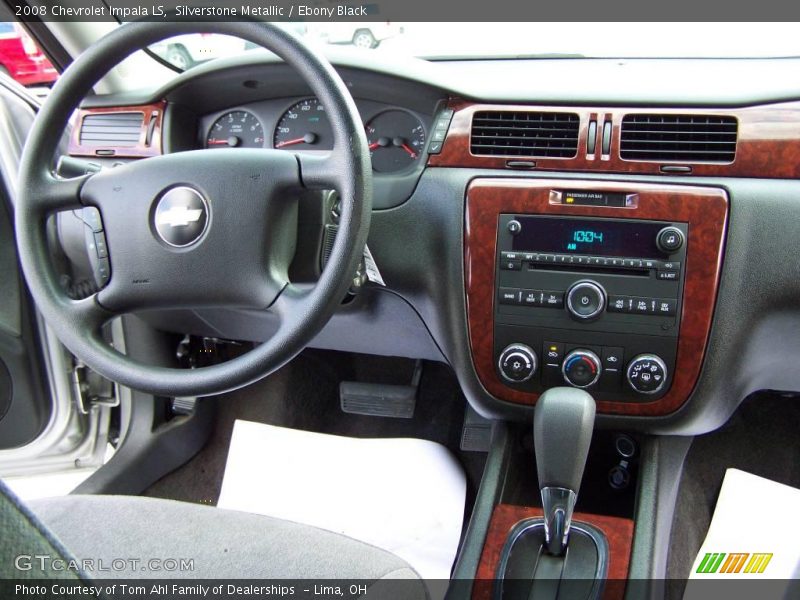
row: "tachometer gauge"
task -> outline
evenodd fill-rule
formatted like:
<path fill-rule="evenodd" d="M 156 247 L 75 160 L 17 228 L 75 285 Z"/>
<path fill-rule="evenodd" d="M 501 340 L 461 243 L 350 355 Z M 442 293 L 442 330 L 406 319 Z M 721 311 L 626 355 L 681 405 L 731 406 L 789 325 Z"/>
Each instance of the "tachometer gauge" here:
<path fill-rule="evenodd" d="M 207 148 L 262 148 L 264 144 L 264 137 L 263 126 L 256 116 L 247 111 L 238 110 L 226 113 L 216 120 L 209 131 L 206 143 Z"/>
<path fill-rule="evenodd" d="M 333 146 L 333 133 L 323 105 L 315 98 L 300 101 L 288 109 L 279 120 L 274 133 L 273 144 L 275 149 L 310 150 L 330 150 Z"/>
<path fill-rule="evenodd" d="M 425 132 L 424 127 L 420 120 L 412 114 L 403 110 L 392 109 L 383 112 L 374 117 L 366 126 L 366 131 L 372 158 L 373 169 L 377 172 L 394 172 L 403 170 L 414 164 L 421 157 L 425 143 Z"/>

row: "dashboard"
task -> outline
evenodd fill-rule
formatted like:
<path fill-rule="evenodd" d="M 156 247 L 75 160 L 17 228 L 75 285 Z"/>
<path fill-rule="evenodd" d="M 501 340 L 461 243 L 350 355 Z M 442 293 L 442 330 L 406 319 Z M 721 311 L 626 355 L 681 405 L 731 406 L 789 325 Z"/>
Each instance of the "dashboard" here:
<path fill-rule="evenodd" d="M 333 56 L 334 62 L 354 97 L 370 143 L 375 192 L 369 247 L 387 285 L 370 287 L 343 307 L 313 344 L 319 347 L 446 361 L 452 366 L 469 401 L 484 414 L 524 420 L 545 388 L 566 384 L 591 390 L 603 419 L 646 430 L 696 432 L 718 427 L 749 392 L 759 389 L 800 389 L 800 376 L 781 367 L 780 357 L 800 352 L 799 316 L 795 299 L 800 292 L 800 265 L 778 261 L 800 218 L 800 90 L 787 90 L 779 72 L 750 61 L 682 61 L 687 84 L 677 84 L 670 61 L 503 61 L 401 64 Z M 249 57 L 205 65 L 182 75 L 165 87 L 131 98 L 98 97 L 85 102 L 70 140 L 69 154 L 106 164 L 195 149 L 254 147 L 299 152 L 325 152 L 331 145 L 325 110 L 289 67 L 270 59 Z M 151 322 L 167 330 L 258 341 L 274 331 L 267 314 L 223 308 L 148 315 Z M 137 115 L 125 146 L 91 139 L 86 123 L 113 115 Z M 325 243 L 318 231 L 336 224 L 318 212 L 301 238 L 318 253 Z M 610 84 L 595 90 L 574 83 L 598 79 Z M 760 86 L 739 85 L 743 71 Z M 693 90 L 703 72 L 709 82 Z"/>

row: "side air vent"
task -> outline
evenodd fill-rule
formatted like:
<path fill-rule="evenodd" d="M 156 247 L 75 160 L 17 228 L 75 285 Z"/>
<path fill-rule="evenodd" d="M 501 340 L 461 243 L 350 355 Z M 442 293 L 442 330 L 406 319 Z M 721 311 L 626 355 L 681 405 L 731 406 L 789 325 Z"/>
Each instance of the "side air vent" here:
<path fill-rule="evenodd" d="M 574 113 L 511 111 L 478 111 L 473 116 L 471 135 L 471 151 L 473 155 L 510 156 L 518 156 L 544 158 L 570 158 L 576 156 L 577 152 L 579 132 L 579 116 Z"/>
<path fill-rule="evenodd" d="M 86 115 L 83 119 L 80 134 L 80 142 L 81 146 L 98 147 L 133 147 L 138 144 L 142 133 L 144 114 L 140 112 L 132 112 L 130 113 L 103 113 Z"/>
<path fill-rule="evenodd" d="M 630 160 L 700 162 L 713 162 L 726 163 L 731 162 L 735 159 L 738 124 L 736 118 L 728 116 L 704 115 L 634 114 L 628 114 L 622 120 L 620 147 L 621 158 Z"/>

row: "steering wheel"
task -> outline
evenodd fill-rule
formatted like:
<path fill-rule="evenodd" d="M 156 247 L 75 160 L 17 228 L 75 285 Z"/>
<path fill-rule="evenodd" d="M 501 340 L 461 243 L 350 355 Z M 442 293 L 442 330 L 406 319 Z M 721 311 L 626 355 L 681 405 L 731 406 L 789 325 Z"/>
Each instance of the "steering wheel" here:
<path fill-rule="evenodd" d="M 94 370 L 113 381 L 154 394 L 174 396 L 212 395 L 238 388 L 274 372 L 300 352 L 325 325 L 346 294 L 362 254 L 370 224 L 372 188 L 371 169 L 366 135 L 352 97 L 330 64 L 291 35 L 270 24 L 249 22 L 134 22 L 119 27 L 79 56 L 59 79 L 32 126 L 21 160 L 15 218 L 18 251 L 26 279 L 38 308 L 65 346 Z M 71 115 L 99 78 L 132 52 L 169 37 L 189 33 L 231 34 L 269 49 L 299 72 L 326 108 L 334 136 L 334 151 L 324 156 L 265 149 L 214 149 L 190 151 L 143 159 L 79 178 L 60 179 L 51 172 L 54 155 Z M 190 370 L 146 365 L 116 351 L 102 337 L 101 326 L 114 316 L 149 309 L 224 306 L 275 311 L 281 324 L 270 340 L 226 363 Z M 46 221 L 53 212 L 94 206 L 100 212 L 111 265 L 111 277 L 101 290 L 84 300 L 71 300 L 60 285 L 47 248 Z M 337 189 L 343 208 L 336 240 L 323 273 L 315 285 L 303 287 L 290 283 L 287 272 L 295 251 L 297 208 L 291 192 L 306 189 Z"/>

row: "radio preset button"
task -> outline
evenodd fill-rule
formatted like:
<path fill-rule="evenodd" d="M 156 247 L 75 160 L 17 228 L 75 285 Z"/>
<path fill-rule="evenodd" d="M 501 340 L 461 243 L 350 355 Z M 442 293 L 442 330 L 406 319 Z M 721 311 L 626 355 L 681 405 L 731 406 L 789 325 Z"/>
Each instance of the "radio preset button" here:
<path fill-rule="evenodd" d="M 604 290 L 598 283 L 591 281 L 581 281 L 573 285 L 567 293 L 566 297 L 567 305 L 567 309 L 571 316 L 579 320 L 589 320 L 597 317 L 602 314 L 605 308 L 606 296 Z"/>
<path fill-rule="evenodd" d="M 674 281 L 678 280 L 679 275 L 679 271 L 669 271 L 657 270 L 657 280 L 667 280 Z"/>

